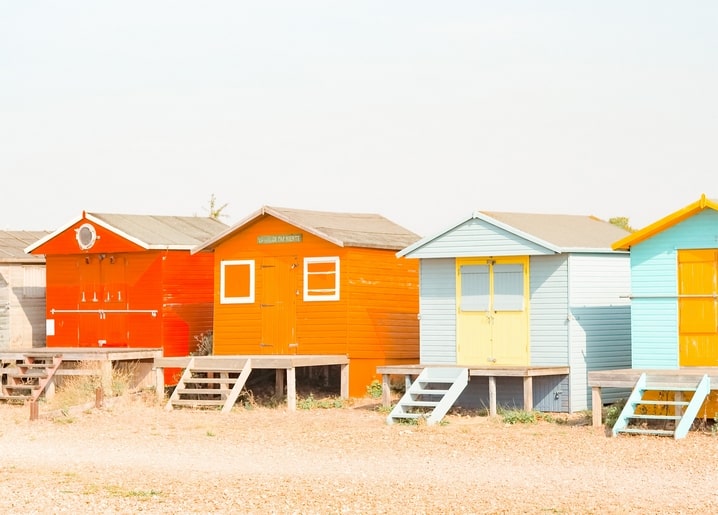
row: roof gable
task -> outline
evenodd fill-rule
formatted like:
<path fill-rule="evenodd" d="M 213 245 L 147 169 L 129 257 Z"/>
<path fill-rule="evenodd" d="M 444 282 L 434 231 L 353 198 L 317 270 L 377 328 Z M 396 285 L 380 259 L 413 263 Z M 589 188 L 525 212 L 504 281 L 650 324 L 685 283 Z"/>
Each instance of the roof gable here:
<path fill-rule="evenodd" d="M 552 253 L 583 252 L 612 252 L 611 243 L 629 232 L 594 216 L 581 215 L 545 214 L 486 211 L 476 211 L 470 216 L 433 236 L 427 237 L 400 251 L 397 255 L 408 257 L 418 253 L 424 247 L 445 238 L 464 224 L 472 220 L 478 219 L 543 248 Z"/>
<path fill-rule="evenodd" d="M 718 200 L 707 199 L 703 193 L 700 199 L 652 223 L 640 230 L 636 231 L 621 239 L 614 242 L 611 247 L 615 250 L 624 250 L 628 251 L 631 247 L 644 241 L 676 225 L 706 209 L 710 209 L 718 211 Z"/>
<path fill-rule="evenodd" d="M 398 250 L 418 240 L 419 236 L 378 214 L 329 212 L 263 206 L 262 208 L 213 238 L 194 248 L 192 253 L 212 249 L 265 216 L 271 216 L 341 247 L 357 247 Z"/>
<path fill-rule="evenodd" d="M 94 224 L 111 233 L 113 237 L 120 238 L 143 249 L 178 250 L 190 250 L 195 246 L 217 234 L 228 227 L 225 223 L 209 217 L 169 216 L 99 213 L 89 213 L 83 212 L 82 216 L 61 227 L 25 249 L 29 253 L 44 253 L 44 248 L 57 238 L 66 237 L 70 231 L 74 240 L 77 227 L 84 223 Z"/>

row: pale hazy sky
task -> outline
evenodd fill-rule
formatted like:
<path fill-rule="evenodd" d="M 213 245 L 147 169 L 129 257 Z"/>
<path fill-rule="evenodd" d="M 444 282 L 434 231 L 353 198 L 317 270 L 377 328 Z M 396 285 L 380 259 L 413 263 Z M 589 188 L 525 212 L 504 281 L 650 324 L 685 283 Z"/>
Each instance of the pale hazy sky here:
<path fill-rule="evenodd" d="M 478 210 L 624 216 L 638 229 L 706 195 L 718 199 L 718 1 L 370 1 L 73 1 L 0 0 L 0 228 L 55 230 L 81 215 L 82 211 L 172 215 L 206 215 L 212 193 L 225 208 L 225 222 L 233 224 L 264 205 L 321 210 L 380 213 L 423 236 L 431 235 Z"/>

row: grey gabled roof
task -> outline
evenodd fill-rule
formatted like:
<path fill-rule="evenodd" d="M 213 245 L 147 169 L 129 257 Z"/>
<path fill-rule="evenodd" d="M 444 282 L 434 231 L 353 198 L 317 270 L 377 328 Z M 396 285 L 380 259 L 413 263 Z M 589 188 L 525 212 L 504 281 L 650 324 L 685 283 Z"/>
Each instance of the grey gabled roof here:
<path fill-rule="evenodd" d="M 612 243 L 630 234 L 630 232 L 594 216 L 584 215 L 549 214 L 485 211 L 475 211 L 474 213 L 435 235 L 424 238 L 397 253 L 399 257 L 406 256 L 429 243 L 442 237 L 472 219 L 478 219 L 514 234 L 557 253 L 574 252 L 612 252 Z"/>
<path fill-rule="evenodd" d="M 49 231 L 0 231 L 0 263 L 39 263 L 41 264 L 45 262 L 45 257 L 41 255 L 29 255 L 25 253 L 24 249 L 29 245 L 50 234 Z"/>
<path fill-rule="evenodd" d="M 208 217 L 123 214 L 99 213 L 84 213 L 81 217 L 74 220 L 32 245 L 26 248 L 24 252 L 30 252 L 74 225 L 83 220 L 94 223 L 145 249 L 180 250 L 190 250 L 197 245 L 225 230 L 228 226 L 221 221 Z"/>
<path fill-rule="evenodd" d="M 264 206 L 258 210 L 220 234 L 195 248 L 193 253 L 213 248 L 240 230 L 264 216 L 269 215 L 341 247 L 357 247 L 398 250 L 418 240 L 418 235 L 378 214 L 331 212 Z"/>
<path fill-rule="evenodd" d="M 506 212 L 480 211 L 482 214 L 526 234 L 549 243 L 553 246 L 564 251 L 576 249 L 589 249 L 602 250 L 611 249 L 612 243 L 630 233 L 626 230 L 593 216 L 585 215 L 543 214 L 533 214 Z"/>

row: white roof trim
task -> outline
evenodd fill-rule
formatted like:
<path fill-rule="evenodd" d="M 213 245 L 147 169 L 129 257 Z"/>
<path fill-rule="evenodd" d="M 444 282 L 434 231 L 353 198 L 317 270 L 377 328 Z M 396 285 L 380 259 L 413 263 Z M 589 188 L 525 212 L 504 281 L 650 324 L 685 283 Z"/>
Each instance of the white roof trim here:
<path fill-rule="evenodd" d="M 37 248 L 42 245 L 54 238 L 58 235 L 84 219 L 84 216 L 81 216 L 60 227 L 53 232 L 52 232 L 24 249 L 24 253 L 30 253 Z"/>
<path fill-rule="evenodd" d="M 344 247 L 344 242 L 328 235 L 311 227 L 300 224 L 271 207 L 267 206 L 263 207 L 236 223 L 213 238 L 202 243 L 191 249 L 191 255 L 212 247 L 218 242 L 223 240 L 229 236 L 236 232 L 249 223 L 260 217 L 268 214 L 282 221 L 330 242 L 340 247 Z"/>
<path fill-rule="evenodd" d="M 433 235 L 424 238 L 396 253 L 397 257 L 407 256 L 428 243 L 453 230 L 467 222 L 473 219 L 479 219 L 523 238 L 546 248 L 556 253 L 566 252 L 566 249 L 562 249 L 536 237 L 518 230 L 513 227 L 503 223 L 478 211 L 474 211 L 469 217 L 466 217 Z"/>

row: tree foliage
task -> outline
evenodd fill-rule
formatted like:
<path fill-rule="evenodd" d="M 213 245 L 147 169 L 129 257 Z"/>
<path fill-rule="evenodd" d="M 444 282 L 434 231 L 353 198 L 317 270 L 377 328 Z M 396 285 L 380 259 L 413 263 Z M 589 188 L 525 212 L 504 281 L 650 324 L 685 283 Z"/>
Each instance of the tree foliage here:
<path fill-rule="evenodd" d="M 222 217 L 227 217 L 228 215 L 224 214 L 223 211 L 228 205 L 228 203 L 225 203 L 220 206 L 218 204 L 215 194 L 211 194 L 209 205 L 205 210 L 208 211 L 208 216 L 213 219 L 218 220 Z"/>
<path fill-rule="evenodd" d="M 609 219 L 609 223 L 624 229 L 630 232 L 635 232 L 636 229 L 632 228 L 629 223 L 629 217 L 613 217 Z"/>

